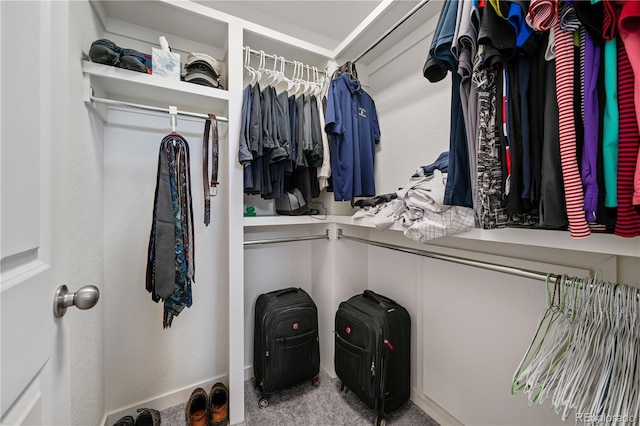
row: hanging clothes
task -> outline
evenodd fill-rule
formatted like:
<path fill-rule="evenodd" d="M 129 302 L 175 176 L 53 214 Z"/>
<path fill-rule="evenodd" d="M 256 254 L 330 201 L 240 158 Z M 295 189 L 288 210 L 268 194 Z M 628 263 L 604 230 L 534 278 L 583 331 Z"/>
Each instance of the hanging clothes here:
<path fill-rule="evenodd" d="M 328 80 L 325 78 L 320 93 L 317 97 L 317 108 L 319 112 L 319 121 L 321 133 L 322 147 L 322 153 L 323 157 L 321 166 L 317 169 L 317 176 L 320 190 L 327 188 L 329 185 L 329 179 L 331 176 L 331 165 L 329 137 L 325 131 L 325 115 L 327 99 L 327 94 L 329 87 Z"/>
<path fill-rule="evenodd" d="M 454 205 L 469 207 L 473 206 L 466 128 L 464 120 L 464 112 L 460 95 L 461 78 L 457 72 L 456 60 L 451 50 L 455 32 L 459 2 L 455 1 L 447 1 L 444 5 L 427 59 L 423 68 L 423 75 L 431 82 L 438 82 L 445 78 L 448 72 L 452 71 L 451 109 L 449 150 L 450 154 L 449 172 L 445 196 L 445 204 Z"/>
<path fill-rule="evenodd" d="M 277 92 L 274 86 L 260 87 L 259 83 L 247 85 L 244 91 L 238 157 L 239 162 L 244 166 L 244 192 L 249 195 L 259 195 L 264 199 L 280 199 L 289 191 L 298 188 L 309 205 L 319 194 L 318 169 L 322 166 L 324 155 L 320 110 L 316 96 L 304 94 L 290 94 L 286 91 Z"/>
<path fill-rule="evenodd" d="M 619 235 L 632 236 L 640 234 L 636 218 L 640 215 L 640 163 L 637 133 L 640 111 L 637 91 L 640 37 L 633 24 L 640 14 L 639 2 L 555 0 L 468 2 L 448 0 L 444 4 L 422 74 L 432 82 L 443 80 L 452 70 L 450 154 L 447 205 L 455 205 L 465 194 L 466 186 L 455 176 L 470 176 L 471 198 L 479 227 L 495 227 L 502 208 L 507 212 L 506 226 L 519 226 L 568 229 L 573 237 L 586 237 L 592 232 L 614 232 Z M 473 56 L 471 88 L 468 81 L 470 52 Z M 468 149 L 461 149 L 465 135 Z"/>
<path fill-rule="evenodd" d="M 312 199 L 318 197 L 320 193 L 317 172 L 317 159 L 313 159 L 314 151 L 314 144 L 312 127 L 312 119 L 311 100 L 309 95 L 301 94 L 297 96 L 295 94 L 289 97 L 290 117 L 290 124 L 292 140 L 292 146 L 295 139 L 295 152 L 293 166 L 293 171 L 285 177 L 285 191 L 291 191 L 296 188 L 300 191 L 308 207 L 312 203 Z"/>
<path fill-rule="evenodd" d="M 620 14 L 619 25 L 620 35 L 624 44 L 634 75 L 635 83 L 634 95 L 636 118 L 636 123 L 640 123 L 640 53 L 640 32 L 638 29 L 637 23 L 640 16 L 640 4 L 637 2 L 625 2 L 622 7 Z M 636 154 L 636 162 L 633 180 L 634 191 L 632 197 L 632 204 L 636 206 L 640 206 L 640 154 Z"/>
<path fill-rule="evenodd" d="M 474 161 L 478 156 L 479 143 L 478 138 L 478 94 L 477 87 L 472 83 L 473 65 L 478 49 L 477 37 L 480 21 L 480 12 L 478 8 L 473 6 L 471 2 L 462 2 L 458 8 L 457 23 L 451 47 L 451 51 L 458 63 L 457 72 L 460 79 L 460 89 L 461 105 L 464 116 L 465 128 L 466 132 L 471 183 L 472 203 L 476 212 L 476 221 L 480 221 L 480 203 L 478 199 L 478 161 Z"/>
<path fill-rule="evenodd" d="M 152 225 L 148 250 L 146 280 L 146 290 L 150 292 L 155 303 L 162 300 L 164 304 L 163 327 L 170 328 L 174 317 L 179 315 L 184 308 L 192 306 L 192 295 L 191 286 L 194 281 L 194 234 L 191 189 L 189 147 L 187 141 L 180 135 L 174 132 L 165 137 L 160 144 Z"/>
<path fill-rule="evenodd" d="M 480 228 L 491 229 L 503 227 L 507 224 L 507 217 L 506 212 L 502 205 L 503 187 L 500 140 L 497 136 L 497 123 L 496 119 L 498 67 L 485 68 L 481 66 L 484 58 L 485 46 L 480 46 L 476 59 L 473 77 L 473 83 L 478 94 L 478 125 L 477 136 L 478 140 L 477 157 L 477 192 L 475 209 Z"/>
<path fill-rule="evenodd" d="M 327 106 L 325 117 L 325 131 L 332 137 L 331 156 L 331 163 L 334 197 L 334 201 L 347 201 L 355 197 L 375 196 L 374 162 L 375 154 L 375 146 L 379 141 L 381 136 L 375 104 L 371 97 L 362 87 L 359 81 L 351 78 L 348 73 L 344 73 L 332 80 L 328 91 Z"/>
<path fill-rule="evenodd" d="M 619 139 L 617 185 L 617 199 L 618 203 L 617 218 L 615 229 L 615 234 L 624 237 L 634 237 L 640 235 L 640 212 L 633 204 L 633 181 L 639 149 L 639 142 L 640 138 L 634 105 L 634 79 L 633 70 L 622 39 L 618 37 L 618 82 L 619 126 Z"/>

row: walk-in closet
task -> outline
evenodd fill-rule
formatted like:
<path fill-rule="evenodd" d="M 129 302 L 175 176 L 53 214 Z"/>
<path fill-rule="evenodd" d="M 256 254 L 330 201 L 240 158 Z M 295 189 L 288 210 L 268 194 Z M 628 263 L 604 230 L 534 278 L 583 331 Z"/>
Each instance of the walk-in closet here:
<path fill-rule="evenodd" d="M 550 335 L 534 345 L 544 313 L 563 311 L 568 305 L 555 305 L 554 279 L 578 294 L 598 281 L 640 288 L 640 238 L 593 232 L 588 238 L 573 238 L 569 231 L 509 226 L 496 229 L 473 229 L 420 242 L 406 236 L 399 222 L 381 231 L 353 201 L 397 192 L 418 169 L 434 162 L 450 147 L 452 78 L 430 83 L 422 73 L 445 2 L 441 0 L 308 1 L 224 1 L 170 0 L 0 2 L 1 41 L 2 247 L 1 323 L 2 424 L 110 425 L 141 407 L 163 410 L 186 402 L 195 387 L 210 389 L 217 381 L 228 385 L 230 425 L 245 420 L 245 382 L 253 378 L 253 316 L 257 295 L 286 287 L 302 287 L 318 306 L 320 363 L 323 373 L 334 379 L 334 318 L 340 302 L 368 289 L 386 295 L 406 308 L 411 318 L 411 403 L 442 425 L 557 425 L 585 421 L 575 410 L 557 414 L 551 395 L 542 402 L 514 379 L 541 348 L 552 352 Z M 380 136 L 373 150 L 375 193 L 338 200 L 324 186 L 312 200 L 313 215 L 277 215 L 274 199 L 247 190 L 245 166 L 238 158 L 243 129 L 244 89 L 253 82 L 270 80 L 280 90 L 288 85 L 276 75 L 307 84 L 307 93 L 319 94 L 336 69 L 353 62 L 360 85 L 374 99 Z M 190 300 L 177 308 L 153 301 L 147 283 L 160 143 L 174 131 L 188 141 L 191 185 L 193 267 Z M 98 63 L 88 57 L 93 41 L 106 39 L 123 48 L 150 54 L 161 49 L 162 36 L 183 65 L 192 51 L 211 56 L 222 73 L 215 87 Z M 91 284 L 99 290 L 98 304 L 84 311 L 70 305 L 65 315 L 54 319 L 51 306 L 56 289 L 64 283 L 71 293 Z M 210 113 L 216 116 L 218 141 L 217 185 L 211 186 L 209 166 L 203 166 L 203 130 Z M 210 202 L 210 223 L 205 225 L 205 201 Z M 617 382 L 614 391 L 624 395 L 626 383 Z M 638 400 L 638 382 L 627 392 Z M 638 342 L 620 333 L 634 349 Z M 167 325 L 167 308 L 175 311 Z"/>

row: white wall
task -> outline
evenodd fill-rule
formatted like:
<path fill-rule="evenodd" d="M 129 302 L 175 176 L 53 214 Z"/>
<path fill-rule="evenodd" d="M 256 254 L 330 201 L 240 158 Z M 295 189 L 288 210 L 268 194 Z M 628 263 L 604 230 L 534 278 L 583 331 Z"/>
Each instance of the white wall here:
<path fill-rule="evenodd" d="M 101 298 L 96 306 L 89 311 L 69 312 L 64 318 L 71 326 L 70 358 L 71 368 L 71 419 L 73 424 L 100 424 L 105 411 L 104 328 L 106 312 L 104 298 L 107 288 L 104 278 L 103 221 L 104 202 L 103 197 L 103 157 L 102 124 L 88 111 L 83 102 L 83 75 L 81 67 L 82 50 L 87 51 L 92 41 L 99 38 L 101 31 L 92 13 L 89 3 L 85 1 L 71 1 L 66 3 L 57 3 L 59 7 L 68 7 L 68 26 L 57 20 L 58 30 L 67 27 L 69 40 L 68 56 L 63 55 L 66 47 L 62 46 L 54 55 L 58 57 L 59 66 L 68 68 L 68 81 L 53 81 L 58 89 L 68 93 L 68 116 L 59 126 L 68 126 L 68 138 L 62 155 L 66 164 L 65 207 L 67 214 L 65 262 L 64 267 L 67 271 L 67 285 L 72 292 L 85 285 L 96 285 L 101 293 Z M 60 108 L 67 107 L 60 98 Z"/>
<path fill-rule="evenodd" d="M 369 73 L 369 93 L 375 101 L 381 132 L 381 139 L 378 145 L 375 160 L 375 178 L 377 194 L 395 192 L 411 175 L 418 167 L 432 163 L 440 153 L 449 150 L 449 136 L 451 85 L 450 76 L 439 83 L 431 83 L 422 76 L 422 69 L 427 55 L 437 18 L 431 20 L 401 43 L 388 51 L 366 68 Z"/>
<path fill-rule="evenodd" d="M 211 200 L 211 225 L 205 227 L 203 223 L 202 166 L 200 158 L 203 124 L 202 120 L 179 117 L 177 130 L 190 143 L 193 209 L 195 226 L 195 278 L 192 308 L 186 308 L 175 318 L 170 329 L 162 329 L 163 305 L 154 303 L 145 288 L 146 257 L 151 225 L 159 143 L 170 130 L 168 115 L 115 109 L 109 111 L 109 123 L 104 130 L 104 181 L 105 288 L 103 301 L 105 310 L 105 360 L 106 382 L 105 403 L 107 412 L 119 411 L 177 392 L 175 404 L 186 401 L 193 388 L 226 377 L 228 365 L 228 300 L 225 186 L 221 186 L 217 196 Z M 220 158 L 225 158 L 227 143 L 223 139 L 220 144 Z M 225 176 L 226 165 L 221 161 L 220 175 Z"/>
<path fill-rule="evenodd" d="M 247 368 L 245 378 L 253 377 L 253 373 L 250 369 L 253 365 L 254 312 L 256 299 L 260 294 L 289 287 L 299 287 L 303 289 L 313 297 L 312 282 L 312 270 L 313 260 L 311 240 L 298 242 L 272 244 L 268 246 L 257 245 L 244 247 L 244 325 L 244 341 L 245 355 L 244 364 Z M 279 238 L 284 236 L 266 228 L 256 228 L 245 234 L 245 241 Z M 309 234 L 309 230 L 304 227 L 288 234 L 292 236 Z"/>

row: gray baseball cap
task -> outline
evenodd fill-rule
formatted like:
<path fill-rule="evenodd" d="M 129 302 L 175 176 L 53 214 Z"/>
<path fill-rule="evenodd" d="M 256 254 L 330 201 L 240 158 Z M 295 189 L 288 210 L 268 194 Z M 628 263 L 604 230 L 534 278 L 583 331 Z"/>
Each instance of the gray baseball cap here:
<path fill-rule="evenodd" d="M 187 60 L 184 66 L 184 77 L 185 81 L 213 87 L 220 87 L 220 77 L 222 72 L 222 68 L 217 60 L 209 55 L 202 53 L 195 53 L 193 52 L 188 54 Z"/>

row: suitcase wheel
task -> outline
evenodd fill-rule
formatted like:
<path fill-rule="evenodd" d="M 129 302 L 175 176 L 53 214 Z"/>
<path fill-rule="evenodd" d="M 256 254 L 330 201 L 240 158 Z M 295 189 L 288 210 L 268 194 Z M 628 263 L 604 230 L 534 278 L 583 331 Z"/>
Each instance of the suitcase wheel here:
<path fill-rule="evenodd" d="M 266 408 L 269 404 L 269 402 L 267 398 L 265 397 L 260 397 L 258 403 L 260 409 Z"/>
<path fill-rule="evenodd" d="M 374 421 L 374 426 L 385 426 L 386 424 L 386 420 L 385 416 L 381 415 L 383 416 L 378 416 L 377 415 Z"/>
<path fill-rule="evenodd" d="M 345 395 L 348 391 L 348 389 L 344 382 L 341 382 L 340 387 L 340 391 L 341 393 L 345 393 Z"/>
<path fill-rule="evenodd" d="M 318 387 L 320 384 L 320 379 L 318 375 L 311 380 L 311 385 Z"/>

